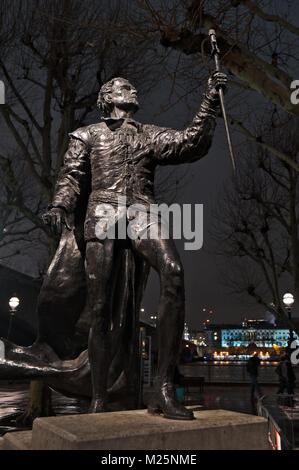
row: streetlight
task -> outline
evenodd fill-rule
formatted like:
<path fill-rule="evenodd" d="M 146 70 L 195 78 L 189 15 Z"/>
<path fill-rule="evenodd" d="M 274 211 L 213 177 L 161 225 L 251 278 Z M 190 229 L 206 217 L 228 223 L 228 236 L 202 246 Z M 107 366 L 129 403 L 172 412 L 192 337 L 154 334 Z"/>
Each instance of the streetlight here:
<path fill-rule="evenodd" d="M 8 341 L 9 339 L 11 329 L 13 317 L 20 303 L 20 302 L 19 298 L 15 295 L 13 295 L 9 300 L 9 310 L 10 314 L 9 325 L 7 336 Z"/>
<path fill-rule="evenodd" d="M 143 401 L 143 389 L 144 369 L 144 362 L 143 351 L 145 342 L 146 332 L 145 327 L 140 327 L 139 334 L 139 391 L 138 408 L 140 409 L 144 408 Z"/>
<path fill-rule="evenodd" d="M 289 320 L 291 321 L 291 310 L 294 303 L 294 296 L 290 293 L 285 293 L 283 296 L 283 302 L 287 311 Z M 289 346 L 293 341 L 293 331 L 290 327 L 290 331 Z"/>

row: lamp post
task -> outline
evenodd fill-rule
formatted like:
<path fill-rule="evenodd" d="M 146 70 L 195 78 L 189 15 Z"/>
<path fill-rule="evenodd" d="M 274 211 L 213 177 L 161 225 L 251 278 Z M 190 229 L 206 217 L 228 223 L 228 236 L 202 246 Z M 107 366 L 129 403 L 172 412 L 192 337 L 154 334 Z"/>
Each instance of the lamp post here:
<path fill-rule="evenodd" d="M 144 370 L 144 354 L 145 340 L 146 332 L 145 327 L 140 327 L 139 334 L 139 388 L 138 405 L 138 409 L 140 409 L 144 408 L 143 399 L 143 392 Z"/>
<path fill-rule="evenodd" d="M 289 320 L 291 320 L 292 319 L 291 314 L 292 305 L 294 304 L 294 296 L 290 293 L 285 293 L 283 296 L 283 301 L 286 311 L 287 311 Z M 293 331 L 291 327 L 290 329 L 289 342 L 288 347 L 290 347 L 291 343 L 292 343 L 294 338 L 293 335 Z"/>
<path fill-rule="evenodd" d="M 14 295 L 10 298 L 9 303 L 9 310 L 10 314 L 9 325 L 7 336 L 7 340 L 9 340 L 10 334 L 11 333 L 12 321 L 16 311 L 20 303 L 20 302 L 19 298 L 15 295 Z"/>

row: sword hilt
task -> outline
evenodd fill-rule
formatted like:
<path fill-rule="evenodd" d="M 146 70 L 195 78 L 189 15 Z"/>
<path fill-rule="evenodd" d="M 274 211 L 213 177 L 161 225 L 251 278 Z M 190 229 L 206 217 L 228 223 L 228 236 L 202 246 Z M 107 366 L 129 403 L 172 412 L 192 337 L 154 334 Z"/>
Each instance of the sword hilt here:
<path fill-rule="evenodd" d="M 216 33 L 214 29 L 210 29 L 209 32 L 209 36 L 210 38 L 212 51 L 211 52 L 212 56 L 220 55 L 220 51 L 218 47 L 216 35 Z"/>

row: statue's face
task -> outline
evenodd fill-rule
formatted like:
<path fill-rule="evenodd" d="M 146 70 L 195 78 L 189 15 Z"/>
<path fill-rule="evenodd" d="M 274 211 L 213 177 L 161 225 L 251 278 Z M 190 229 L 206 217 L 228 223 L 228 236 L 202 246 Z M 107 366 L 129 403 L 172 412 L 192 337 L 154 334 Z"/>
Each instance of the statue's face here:
<path fill-rule="evenodd" d="M 117 79 L 113 84 L 112 91 L 109 95 L 109 101 L 116 107 L 127 110 L 133 109 L 135 113 L 139 109 L 139 104 L 137 98 L 137 91 L 134 86 L 131 85 L 127 80 L 123 79 Z"/>

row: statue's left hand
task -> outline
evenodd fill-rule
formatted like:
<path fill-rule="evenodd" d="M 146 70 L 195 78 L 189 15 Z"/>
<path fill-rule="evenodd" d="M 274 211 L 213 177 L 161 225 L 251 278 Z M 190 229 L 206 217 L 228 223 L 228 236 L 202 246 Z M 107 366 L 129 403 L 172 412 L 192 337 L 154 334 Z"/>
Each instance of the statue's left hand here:
<path fill-rule="evenodd" d="M 66 213 L 62 208 L 52 208 L 45 213 L 43 214 L 42 219 L 44 223 L 44 224 L 49 225 L 53 233 L 60 236 L 62 232 L 62 228 L 64 224 L 68 230 L 72 230 L 70 226 L 68 225 Z"/>
<path fill-rule="evenodd" d="M 227 92 L 227 77 L 225 73 L 215 71 L 210 78 L 209 76 L 207 87 L 206 94 L 210 99 L 214 100 L 218 98 L 219 96 L 219 89 L 221 88 L 225 94 L 226 90 Z"/>

